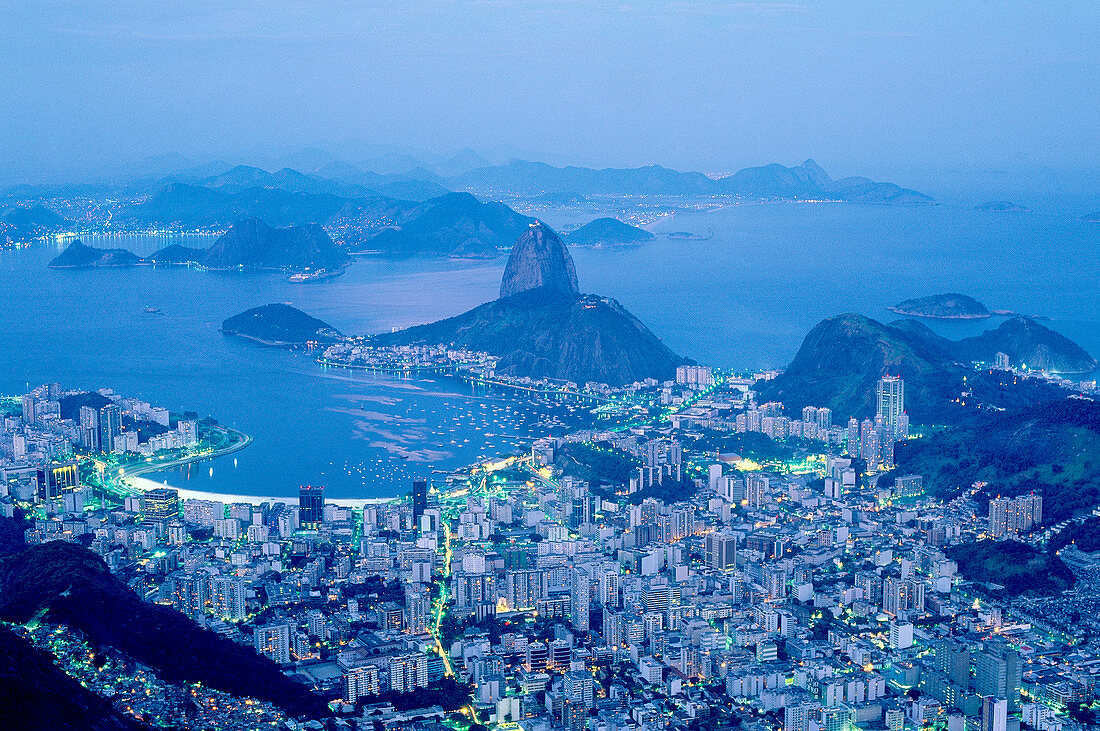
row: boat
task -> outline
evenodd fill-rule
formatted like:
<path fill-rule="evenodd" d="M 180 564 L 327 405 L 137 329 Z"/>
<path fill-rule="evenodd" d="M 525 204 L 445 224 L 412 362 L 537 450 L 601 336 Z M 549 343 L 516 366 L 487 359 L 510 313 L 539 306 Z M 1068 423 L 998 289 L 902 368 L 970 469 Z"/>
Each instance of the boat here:
<path fill-rule="evenodd" d="M 149 314 L 161 314 L 161 310 L 158 308 L 150 306 L 144 306 L 144 313 Z"/>

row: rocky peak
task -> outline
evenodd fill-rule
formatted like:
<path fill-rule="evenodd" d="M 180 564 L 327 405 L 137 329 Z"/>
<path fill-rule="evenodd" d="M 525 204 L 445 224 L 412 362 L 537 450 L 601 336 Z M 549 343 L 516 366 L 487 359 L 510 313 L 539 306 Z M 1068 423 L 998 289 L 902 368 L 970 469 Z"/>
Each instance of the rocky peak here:
<path fill-rule="evenodd" d="M 554 231 L 540 222 L 534 222 L 519 238 L 513 246 L 501 283 L 500 297 L 505 298 L 525 291 L 541 288 L 553 293 L 575 296 L 579 295 L 578 281 L 573 261 L 565 245 Z"/>

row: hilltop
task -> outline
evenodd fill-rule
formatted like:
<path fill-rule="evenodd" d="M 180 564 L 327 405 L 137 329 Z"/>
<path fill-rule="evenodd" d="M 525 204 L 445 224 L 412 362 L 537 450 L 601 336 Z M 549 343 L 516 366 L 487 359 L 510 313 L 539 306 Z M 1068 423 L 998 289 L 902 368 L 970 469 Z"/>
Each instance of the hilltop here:
<path fill-rule="evenodd" d="M 1027 317 L 1017 316 L 1005 321 L 995 329 L 955 342 L 952 347 L 953 355 L 963 361 L 992 363 L 997 352 L 1008 354 L 1012 366 L 1043 370 L 1066 374 L 1087 373 L 1096 370 L 1099 364 L 1096 359 L 1071 340 Z"/>
<path fill-rule="evenodd" d="M 15 241 L 21 241 L 36 238 L 61 229 L 69 223 L 63 217 L 41 205 L 19 206 L 6 209 L 0 216 L 0 242 L 6 236 Z"/>
<path fill-rule="evenodd" d="M 227 232 L 217 239 L 212 247 L 204 252 L 198 263 L 209 268 L 232 268 L 237 267 L 275 269 L 320 269 L 333 270 L 342 268 L 346 260 L 345 256 L 319 224 L 310 224 L 280 228 L 272 228 L 259 219 L 251 218 L 236 223 Z"/>
<path fill-rule="evenodd" d="M 808 405 L 829 406 L 839 418 L 873 416 L 875 384 L 884 375 L 900 375 L 906 382 L 906 407 L 914 423 L 946 423 L 963 417 L 967 402 L 997 407 L 1021 406 L 1061 396 L 1061 390 L 1053 386 L 1029 381 L 1014 384 L 1011 373 L 976 372 L 965 364 L 973 361 L 992 363 L 996 352 L 1006 352 L 1015 360 L 1023 354 L 1042 354 L 1049 364 L 1095 367 L 1095 361 L 1075 343 L 1027 318 L 1015 318 L 977 337 L 954 341 L 941 337 L 917 321 L 905 320 L 887 325 L 854 313 L 825 319 L 809 332 L 787 369 L 775 379 L 757 384 L 762 399 L 782 401 L 787 408 L 796 410 Z"/>
<path fill-rule="evenodd" d="M 372 338 L 379 345 L 447 343 L 499 356 L 497 371 L 508 375 L 559 379 L 581 383 L 593 381 L 622 386 L 649 377 L 668 380 L 685 360 L 668 349 L 649 329 L 613 299 L 580 293 L 572 260 L 562 240 L 544 224 L 534 224 L 515 242 L 503 279 L 500 298 L 455 317 Z"/>
<path fill-rule="evenodd" d="M 550 294 L 571 297 L 579 295 L 578 281 L 573 260 L 566 247 L 558 236 L 546 226 L 541 224 L 531 224 L 515 242 L 502 277 L 500 297 L 505 298 L 524 291 L 542 288 Z"/>
<path fill-rule="evenodd" d="M 1057 594 L 1074 586 L 1076 579 L 1072 571 L 1057 556 L 1043 552 L 1031 546 L 1015 541 L 982 540 L 974 543 L 953 545 L 946 549 L 947 557 L 958 563 L 959 571 L 966 580 L 996 584 L 1004 587 L 1004 593 L 1012 597 L 1024 594 L 1045 595 Z"/>
<path fill-rule="evenodd" d="M 470 193 L 451 193 L 428 201 L 407 212 L 396 226 L 386 228 L 361 243 L 362 248 L 403 255 L 426 254 L 462 257 L 497 257 L 501 248 L 511 244 L 533 220 L 516 212 L 502 203 L 480 201 Z"/>
<path fill-rule="evenodd" d="M 222 332 L 228 335 L 234 335 L 275 347 L 289 347 L 303 345 L 309 341 L 330 342 L 339 338 L 341 334 L 330 325 L 286 304 L 269 304 L 253 308 L 225 320 L 221 327 Z"/>
<path fill-rule="evenodd" d="M 202 627 L 169 607 L 143 602 L 133 591 L 112 574 L 99 556 L 76 544 L 57 541 L 31 547 L 0 560 L 0 620 L 24 623 L 33 617 L 65 625 L 82 633 L 92 646 L 108 646 L 154 669 L 167 683 L 198 682 L 229 693 L 271 701 L 293 715 L 325 713 L 325 704 L 304 686 L 286 677 L 273 662 L 252 650 Z"/>
<path fill-rule="evenodd" d="M 646 230 L 627 224 L 617 219 L 608 217 L 593 220 L 568 234 L 566 238 L 571 245 L 616 245 L 642 243 L 653 239 L 654 235 Z"/>
<path fill-rule="evenodd" d="M 992 313 L 981 303 L 969 296 L 955 293 L 948 293 L 905 300 L 887 308 L 891 312 L 912 317 L 920 317 L 936 319 L 966 319 L 989 318 Z"/>
<path fill-rule="evenodd" d="M 76 239 L 63 251 L 49 262 L 48 267 L 53 268 L 66 268 L 127 267 L 136 265 L 144 262 L 140 257 L 125 249 L 101 249 L 85 245 L 80 239 Z"/>

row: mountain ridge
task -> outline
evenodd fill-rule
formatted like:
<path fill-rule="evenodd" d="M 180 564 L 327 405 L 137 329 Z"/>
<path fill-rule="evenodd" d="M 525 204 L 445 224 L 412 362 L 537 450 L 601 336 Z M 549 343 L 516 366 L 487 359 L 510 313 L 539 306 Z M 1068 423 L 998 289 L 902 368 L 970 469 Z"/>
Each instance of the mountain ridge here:
<path fill-rule="evenodd" d="M 958 416 L 968 400 L 1000 407 L 1030 405 L 1033 401 L 1060 396 L 1060 389 L 1041 383 L 1019 384 L 1015 392 L 1005 387 L 1014 380 L 1010 372 L 1003 377 L 993 371 L 976 371 L 966 363 L 973 361 L 992 362 L 996 352 L 1007 352 L 1013 360 L 1038 352 L 1045 353 L 1046 362 L 1068 368 L 1087 370 L 1096 367 L 1096 360 L 1071 341 L 1027 318 L 1014 318 L 983 334 L 955 341 L 940 336 L 918 321 L 902 320 L 888 325 L 851 312 L 822 320 L 807 334 L 788 368 L 774 379 L 757 383 L 760 399 L 782 401 L 787 408 L 797 410 L 808 405 L 830 407 L 838 419 L 873 416 L 875 383 L 884 375 L 900 375 L 906 383 L 906 407 L 915 423 L 939 423 Z"/>

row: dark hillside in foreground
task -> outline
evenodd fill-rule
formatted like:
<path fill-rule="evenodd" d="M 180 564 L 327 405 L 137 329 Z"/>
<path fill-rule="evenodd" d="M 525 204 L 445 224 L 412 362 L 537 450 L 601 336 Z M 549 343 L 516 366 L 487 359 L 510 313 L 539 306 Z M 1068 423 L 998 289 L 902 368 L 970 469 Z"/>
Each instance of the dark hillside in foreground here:
<path fill-rule="evenodd" d="M 0 626 L 0 729 L 80 729 L 90 731 L 136 731 L 149 727 L 117 712 L 110 703 L 86 688 L 59 668 L 50 654 L 36 648 L 6 626 Z"/>
<path fill-rule="evenodd" d="M 132 590 L 111 574 L 99 556 L 78 545 L 64 542 L 52 542 L 28 548 L 0 560 L 0 619 L 22 623 L 35 616 L 79 630 L 93 646 L 109 646 L 149 666 L 168 682 L 198 682 L 233 694 L 271 701 L 293 715 L 324 715 L 325 703 L 303 686 L 287 678 L 271 660 L 193 623 L 190 619 L 168 607 L 143 602 Z"/>

